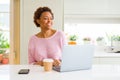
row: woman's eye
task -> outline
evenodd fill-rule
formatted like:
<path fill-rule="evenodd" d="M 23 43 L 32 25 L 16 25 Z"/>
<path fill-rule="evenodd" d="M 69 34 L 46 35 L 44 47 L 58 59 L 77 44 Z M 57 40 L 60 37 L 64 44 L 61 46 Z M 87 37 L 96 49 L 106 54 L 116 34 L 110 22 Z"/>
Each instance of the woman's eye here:
<path fill-rule="evenodd" d="M 44 17 L 44 20 L 53 20 L 53 18 Z"/>
<path fill-rule="evenodd" d="M 44 20 L 48 20 L 48 18 L 44 17 Z"/>

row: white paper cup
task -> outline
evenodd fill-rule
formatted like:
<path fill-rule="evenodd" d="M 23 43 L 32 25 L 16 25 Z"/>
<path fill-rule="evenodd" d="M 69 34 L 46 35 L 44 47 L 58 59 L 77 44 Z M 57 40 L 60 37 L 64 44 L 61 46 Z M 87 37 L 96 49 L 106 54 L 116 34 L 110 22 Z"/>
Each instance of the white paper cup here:
<path fill-rule="evenodd" d="M 44 59 L 43 61 L 44 71 L 51 71 L 52 69 L 53 63 L 53 59 Z"/>

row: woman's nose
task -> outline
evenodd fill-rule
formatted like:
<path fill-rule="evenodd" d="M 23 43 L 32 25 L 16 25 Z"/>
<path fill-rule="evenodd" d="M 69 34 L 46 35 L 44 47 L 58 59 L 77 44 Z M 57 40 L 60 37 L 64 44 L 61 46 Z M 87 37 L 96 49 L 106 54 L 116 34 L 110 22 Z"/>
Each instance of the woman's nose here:
<path fill-rule="evenodd" d="M 50 22 L 51 20 L 49 17 L 48 21 Z"/>

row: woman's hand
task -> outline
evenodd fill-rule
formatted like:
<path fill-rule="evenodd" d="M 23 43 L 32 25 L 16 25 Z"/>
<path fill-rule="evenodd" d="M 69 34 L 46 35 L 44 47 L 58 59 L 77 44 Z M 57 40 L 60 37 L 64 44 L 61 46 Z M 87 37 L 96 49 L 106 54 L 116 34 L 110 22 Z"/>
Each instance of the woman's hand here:
<path fill-rule="evenodd" d="M 57 59 L 55 59 L 53 63 L 53 66 L 60 66 L 61 65 L 61 61 Z"/>
<path fill-rule="evenodd" d="M 39 62 L 35 62 L 34 65 L 38 65 L 43 66 L 43 62 L 41 61 L 37 61 Z"/>

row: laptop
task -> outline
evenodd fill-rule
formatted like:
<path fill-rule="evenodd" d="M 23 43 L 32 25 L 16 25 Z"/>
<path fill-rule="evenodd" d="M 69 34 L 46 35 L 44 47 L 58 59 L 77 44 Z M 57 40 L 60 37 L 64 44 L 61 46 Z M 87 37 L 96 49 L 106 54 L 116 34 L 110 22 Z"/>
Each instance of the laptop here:
<path fill-rule="evenodd" d="M 53 70 L 55 70 L 59 72 L 65 72 L 70 71 L 83 70 L 90 69 L 92 67 L 92 63 L 94 50 L 94 45 L 84 44 L 86 45 L 66 45 L 63 47 L 62 56 L 61 66 L 53 67 Z"/>

